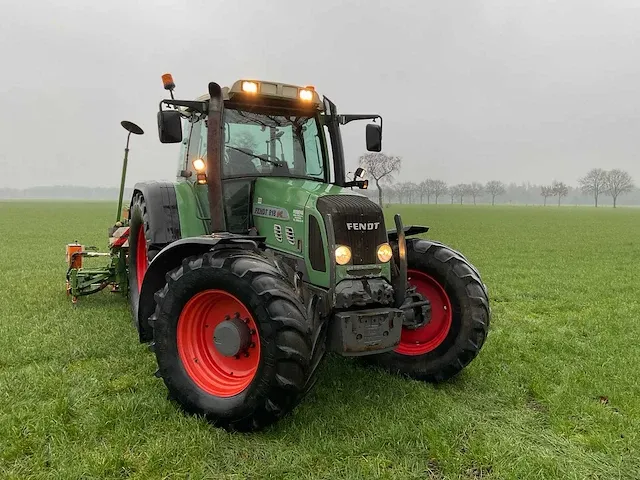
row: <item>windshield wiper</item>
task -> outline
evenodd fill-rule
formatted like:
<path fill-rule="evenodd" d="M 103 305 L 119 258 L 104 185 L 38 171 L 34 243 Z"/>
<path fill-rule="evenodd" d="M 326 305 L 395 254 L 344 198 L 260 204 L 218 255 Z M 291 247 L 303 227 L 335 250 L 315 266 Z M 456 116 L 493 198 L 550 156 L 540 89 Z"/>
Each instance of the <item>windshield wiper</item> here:
<path fill-rule="evenodd" d="M 239 152 L 251 157 L 264 161 L 271 163 L 276 166 L 281 167 L 285 164 L 281 161 L 275 161 L 270 159 L 265 155 L 256 155 L 252 153 L 249 153 L 244 150 L 231 146 L 227 145 L 226 148 L 232 149 Z"/>

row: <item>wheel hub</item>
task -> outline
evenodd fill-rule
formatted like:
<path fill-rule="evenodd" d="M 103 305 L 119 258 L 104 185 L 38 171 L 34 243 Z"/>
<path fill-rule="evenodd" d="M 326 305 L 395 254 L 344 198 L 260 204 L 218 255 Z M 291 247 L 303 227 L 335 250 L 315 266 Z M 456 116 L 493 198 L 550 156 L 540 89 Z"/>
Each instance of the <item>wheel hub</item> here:
<path fill-rule="evenodd" d="M 183 307 L 177 326 L 177 345 L 181 361 L 189 377 L 203 390 L 209 394 L 221 397 L 229 397 L 239 394 L 251 384 L 259 367 L 261 356 L 260 340 L 255 319 L 242 301 L 225 290 L 209 289 L 195 294 Z"/>
<path fill-rule="evenodd" d="M 428 315 L 422 323 L 416 323 L 416 313 L 413 307 L 406 303 L 403 308 L 408 307 L 405 311 L 408 317 L 403 324 L 400 343 L 394 351 L 403 355 L 423 355 L 436 349 L 445 341 L 450 330 L 452 322 L 452 306 L 448 295 L 443 286 L 437 280 L 421 270 L 408 269 L 408 280 L 415 293 L 428 301 L 429 306 Z M 420 302 L 412 302 L 415 304 Z"/>
<path fill-rule="evenodd" d="M 227 357 L 232 357 L 238 355 L 249 347 L 251 342 L 251 335 L 250 330 L 246 322 L 240 319 L 238 314 L 230 320 L 229 317 L 217 325 L 214 331 L 213 339 L 215 348 L 223 355 Z"/>
<path fill-rule="evenodd" d="M 409 329 L 416 329 L 426 325 L 431 321 L 431 305 L 428 299 L 424 296 L 416 291 L 416 287 L 410 287 L 407 291 L 406 299 L 401 308 L 403 310 L 404 316 L 403 327 Z"/>

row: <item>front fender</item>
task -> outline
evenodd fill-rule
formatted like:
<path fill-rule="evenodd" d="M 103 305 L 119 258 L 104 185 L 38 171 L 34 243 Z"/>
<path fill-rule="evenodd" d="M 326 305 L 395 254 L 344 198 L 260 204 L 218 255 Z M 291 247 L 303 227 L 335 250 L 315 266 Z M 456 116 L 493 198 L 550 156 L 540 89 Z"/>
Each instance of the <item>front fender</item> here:
<path fill-rule="evenodd" d="M 153 329 L 149 323 L 149 319 L 155 311 L 155 306 L 154 294 L 165 286 L 167 273 L 182 264 L 183 259 L 195 255 L 201 255 L 211 250 L 232 244 L 234 247 L 258 250 L 260 243 L 264 241 L 264 237 L 223 234 L 223 235 L 184 238 L 176 241 L 163 248 L 154 258 L 149 265 L 144 277 L 139 299 L 138 316 L 133 320 L 139 333 L 140 342 L 150 342 L 153 338 Z"/>
<path fill-rule="evenodd" d="M 411 225 L 407 226 L 404 226 L 403 229 L 405 236 L 406 237 L 420 234 L 425 233 L 429 231 L 429 227 L 426 226 Z M 391 229 L 387 231 L 389 241 L 397 241 L 398 235 L 397 229 Z"/>

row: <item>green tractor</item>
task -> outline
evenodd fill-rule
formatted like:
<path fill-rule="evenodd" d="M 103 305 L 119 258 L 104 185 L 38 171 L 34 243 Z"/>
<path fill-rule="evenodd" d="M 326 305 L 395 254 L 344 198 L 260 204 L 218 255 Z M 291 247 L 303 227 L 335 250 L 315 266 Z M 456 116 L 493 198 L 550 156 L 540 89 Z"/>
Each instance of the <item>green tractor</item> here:
<path fill-rule="evenodd" d="M 161 101 L 157 127 L 161 143 L 181 143 L 177 181 L 136 183 L 126 219 L 120 219 L 111 230 L 112 261 L 106 272 L 84 269 L 76 260 L 91 253 L 78 246 L 69 255 L 68 291 L 75 298 L 108 286 L 128 297 L 140 342 L 149 344 L 156 357 L 159 371 L 171 397 L 187 412 L 204 415 L 215 424 L 231 430 L 250 431 L 264 428 L 292 410 L 312 387 L 326 351 L 362 358 L 370 363 L 416 379 L 438 382 L 453 377 L 475 358 L 487 337 L 490 318 L 488 295 L 477 269 L 460 253 L 436 241 L 408 237 L 428 232 L 427 226 L 403 226 L 400 216 L 395 215 L 395 229 L 386 230 L 382 209 L 358 190 L 368 187 L 359 168 L 353 179 L 347 179 L 340 127 L 354 120 L 372 120 L 366 127 L 366 148 L 377 153 L 381 150 L 382 120 L 378 115 L 338 114 L 336 106 L 312 87 L 253 80 L 238 80 L 229 89 L 210 82 L 207 94 L 195 100 L 176 100 L 171 75 L 162 78 L 172 97 Z"/>

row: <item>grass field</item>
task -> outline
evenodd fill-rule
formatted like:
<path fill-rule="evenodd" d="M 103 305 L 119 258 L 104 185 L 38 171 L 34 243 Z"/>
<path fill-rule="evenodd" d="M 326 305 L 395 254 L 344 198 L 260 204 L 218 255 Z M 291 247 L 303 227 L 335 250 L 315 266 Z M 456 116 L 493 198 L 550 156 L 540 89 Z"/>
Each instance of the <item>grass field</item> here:
<path fill-rule="evenodd" d="M 64 293 L 64 244 L 76 240 L 103 248 L 116 205 L 104 203 L 54 203 L 0 202 L 0 313 L 0 478 L 274 478 L 278 479 L 335 478 L 561 478 L 640 479 L 640 209 L 440 206 L 401 208 L 405 222 L 432 225 L 430 236 L 463 251 L 480 270 L 491 294 L 493 316 L 489 338 L 478 358 L 454 381 L 434 386 L 391 376 L 338 357 L 328 357 L 315 390 L 294 414 L 267 431 L 253 435 L 229 434 L 182 413 L 166 399 L 164 384 L 154 377 L 154 357 L 137 341 L 125 301 L 109 292 L 86 298 L 74 309 Z"/>

